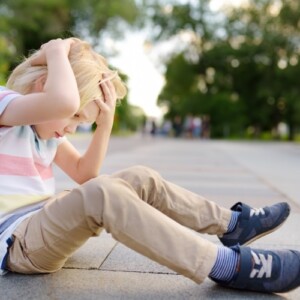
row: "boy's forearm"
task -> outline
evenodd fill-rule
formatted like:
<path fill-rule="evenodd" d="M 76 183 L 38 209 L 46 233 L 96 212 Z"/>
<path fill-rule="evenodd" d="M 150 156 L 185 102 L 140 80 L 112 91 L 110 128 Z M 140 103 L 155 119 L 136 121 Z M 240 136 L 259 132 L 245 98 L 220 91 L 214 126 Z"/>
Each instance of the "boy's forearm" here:
<path fill-rule="evenodd" d="M 80 102 L 80 98 L 79 96 L 78 89 L 75 77 L 67 56 L 66 54 L 58 51 L 52 53 L 47 57 L 48 69 L 48 74 L 47 79 L 45 85 L 45 92 L 49 97 L 53 105 L 57 104 L 59 108 L 63 110 L 65 109 L 67 114 L 70 113 L 70 115 L 78 110 Z"/>
<path fill-rule="evenodd" d="M 107 81 L 102 83 L 101 84 L 101 89 L 104 96 L 104 101 L 100 100 L 95 100 L 95 102 L 99 108 L 99 114 L 96 120 L 97 127 L 94 133 L 93 138 L 86 152 L 79 160 L 77 167 L 81 178 L 80 178 L 79 182 L 82 183 L 90 179 L 98 176 L 104 159 L 107 152 L 108 145 L 111 132 L 113 125 L 115 110 L 116 102 L 116 98 L 115 89 L 111 82 Z"/>
<path fill-rule="evenodd" d="M 94 132 L 92 140 L 87 150 L 84 155 L 80 159 L 78 166 L 78 172 L 81 176 L 79 183 L 83 183 L 90 179 L 98 176 L 104 159 L 106 155 L 110 137 L 111 133 L 112 126 L 109 124 L 99 124 Z"/>

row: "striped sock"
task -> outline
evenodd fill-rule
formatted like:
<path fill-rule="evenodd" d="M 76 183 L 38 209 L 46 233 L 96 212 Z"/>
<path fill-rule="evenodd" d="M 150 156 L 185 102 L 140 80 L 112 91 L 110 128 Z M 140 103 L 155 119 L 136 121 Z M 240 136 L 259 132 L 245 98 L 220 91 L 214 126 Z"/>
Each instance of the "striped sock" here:
<path fill-rule="evenodd" d="M 211 278 L 219 280 L 226 282 L 229 282 L 233 277 L 237 270 L 237 267 L 239 258 L 239 254 L 235 251 L 229 248 L 221 246 L 218 246 L 217 258 L 215 263 L 209 275 Z"/>
<path fill-rule="evenodd" d="M 241 212 L 233 211 L 232 210 L 231 218 L 229 223 L 228 228 L 226 233 L 228 233 L 232 232 L 235 228 L 237 224 L 240 213 Z"/>

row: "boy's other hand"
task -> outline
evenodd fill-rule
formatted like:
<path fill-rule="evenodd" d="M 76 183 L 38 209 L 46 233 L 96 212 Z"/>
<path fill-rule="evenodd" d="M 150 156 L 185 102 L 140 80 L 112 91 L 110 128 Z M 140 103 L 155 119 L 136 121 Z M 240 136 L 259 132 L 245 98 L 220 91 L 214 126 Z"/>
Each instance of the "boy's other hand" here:
<path fill-rule="evenodd" d="M 40 50 L 35 53 L 30 60 L 30 63 L 32 66 L 47 65 L 47 56 L 56 51 L 64 51 L 66 55 L 67 56 L 68 56 L 71 46 L 74 42 L 75 41 L 71 38 L 67 39 L 63 39 L 57 38 L 59 39 L 53 39 L 46 43 L 41 46 Z"/>
<path fill-rule="evenodd" d="M 99 99 L 95 100 L 95 101 L 99 108 L 99 114 L 96 120 L 96 124 L 99 125 L 104 122 L 106 123 L 108 122 L 112 124 L 114 116 L 116 104 L 117 97 L 114 85 L 113 84 L 110 80 L 104 80 L 110 76 L 108 75 L 103 75 L 103 82 L 100 82 L 99 86 L 103 94 L 103 99 Z"/>

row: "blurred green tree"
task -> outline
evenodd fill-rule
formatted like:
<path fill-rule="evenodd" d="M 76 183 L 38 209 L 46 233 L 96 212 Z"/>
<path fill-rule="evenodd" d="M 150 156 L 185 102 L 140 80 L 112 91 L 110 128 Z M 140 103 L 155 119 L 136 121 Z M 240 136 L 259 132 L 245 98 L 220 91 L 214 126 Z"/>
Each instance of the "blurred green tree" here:
<path fill-rule="evenodd" d="M 154 39 L 170 38 L 176 36 L 181 42 L 176 45 L 177 49 L 167 63 L 166 75 L 166 84 L 159 98 L 159 103 L 167 104 L 169 108 L 168 117 L 177 114 L 184 115 L 192 113 L 210 113 L 215 136 L 219 136 L 222 132 L 221 128 L 230 128 L 230 132 L 236 134 L 251 128 L 254 136 L 259 136 L 262 132 L 266 131 L 275 133 L 279 123 L 286 122 L 289 126 L 289 138 L 294 140 L 296 129 L 300 126 L 298 96 L 300 92 L 300 85 L 295 81 L 299 74 L 300 2 L 291 0 L 250 0 L 246 6 L 228 8 L 220 13 L 214 13 L 210 9 L 208 0 L 188 1 L 184 4 L 180 1 L 166 1 L 144 0 L 155 23 Z"/>
<path fill-rule="evenodd" d="M 73 35 L 90 39 L 96 44 L 103 33 L 109 29 L 112 34 L 121 33 L 122 20 L 128 23 L 133 23 L 138 15 L 138 10 L 134 0 L 122 0 L 124 1 L 112 0 L 109 1 L 101 0 L 20 0 L 0 0 L 0 34 L 9 41 L 10 46 L 15 48 L 15 55 L 27 55 L 30 50 L 39 48 L 41 44 L 53 38 L 62 37 Z"/>
<path fill-rule="evenodd" d="M 23 58 L 29 54 L 32 49 L 37 49 L 45 42 L 51 39 L 60 37 L 77 36 L 87 40 L 93 44 L 101 52 L 106 51 L 101 44 L 101 37 L 108 32 L 115 37 L 122 35 L 125 24 L 133 24 L 138 16 L 138 8 L 133 0 L 109 0 L 111 1 L 102 0 L 0 0 L 0 83 L 4 84 L 10 70 L 14 68 Z M 132 113 L 130 103 L 129 105 L 126 98 L 120 107 L 117 108 L 117 120 L 129 128 L 135 127 L 131 123 L 132 118 L 128 117 Z"/>
<path fill-rule="evenodd" d="M 300 85 L 294 80 L 299 74 L 299 52 L 300 2 L 289 0 L 285 1 L 257 0 L 252 0 L 249 7 L 244 7 L 237 9 L 231 11 L 228 18 L 229 36 L 228 40 L 236 47 L 236 59 L 239 65 L 235 73 L 235 89 L 239 91 L 247 108 L 246 111 L 249 118 L 249 123 L 259 130 L 273 130 L 276 138 L 278 124 L 285 121 L 289 126 L 289 140 L 295 139 L 295 130 L 300 124 L 300 120 L 298 116 L 300 115 L 299 105 Z M 248 80 L 246 76 L 241 76 L 240 70 L 243 70 L 243 74 L 248 74 Z M 237 46 L 236 40 L 240 40 Z M 251 76 L 252 73 L 252 80 L 249 80 Z"/>

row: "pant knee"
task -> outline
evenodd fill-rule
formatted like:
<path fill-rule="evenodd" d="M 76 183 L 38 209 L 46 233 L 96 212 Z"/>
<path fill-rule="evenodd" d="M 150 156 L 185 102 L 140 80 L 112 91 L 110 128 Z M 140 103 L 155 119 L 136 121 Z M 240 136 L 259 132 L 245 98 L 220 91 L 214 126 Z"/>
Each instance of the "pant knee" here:
<path fill-rule="evenodd" d="M 135 191 L 141 199 L 147 202 L 151 202 L 150 198 L 154 195 L 156 195 L 162 191 L 163 183 L 162 178 L 159 173 L 152 169 L 148 167 L 140 165 L 138 165 L 126 169 L 114 174 L 112 177 L 116 178 L 120 178 L 128 183 Z"/>
<path fill-rule="evenodd" d="M 86 204 L 89 208 L 90 214 L 94 215 L 93 219 L 97 218 L 99 220 L 100 226 L 105 228 L 107 232 L 111 232 L 111 226 L 118 228 L 118 224 L 123 223 L 119 220 L 126 218 L 126 213 L 131 207 L 132 203 L 136 201 L 136 193 L 132 187 L 124 180 L 121 178 L 114 178 L 110 176 L 100 176 L 87 182 L 82 189 L 84 194 L 87 190 L 89 195 L 85 197 L 88 203 Z"/>
<path fill-rule="evenodd" d="M 136 165 L 123 170 L 114 174 L 113 177 L 116 177 L 121 178 L 131 184 L 146 184 L 144 183 L 150 184 L 155 182 L 159 182 L 161 181 L 161 177 L 159 173 L 152 169 L 148 167 L 141 165 Z"/>
<path fill-rule="evenodd" d="M 97 205 L 99 202 L 106 201 L 110 196 L 110 195 L 115 193 L 119 188 L 119 184 L 116 179 L 112 178 L 108 176 L 99 176 L 97 177 L 92 179 L 83 184 L 80 188 L 80 189 L 88 203 L 93 204 L 93 203 Z"/>
<path fill-rule="evenodd" d="M 106 175 L 104 176 L 100 176 L 96 178 L 90 180 L 80 187 L 82 194 L 83 192 L 84 197 L 88 203 L 92 205 L 92 207 L 99 206 L 99 202 L 101 206 L 107 206 L 114 203 L 119 204 L 122 200 L 128 193 L 132 193 L 134 192 L 132 188 L 126 181 L 121 178 L 115 178 L 111 176 Z"/>

